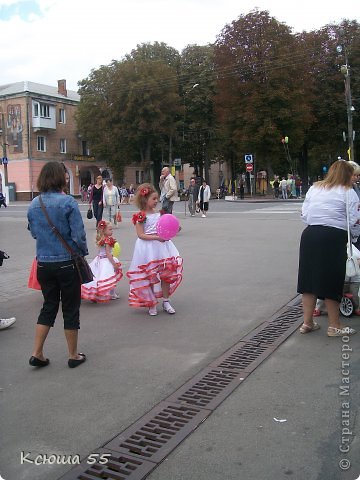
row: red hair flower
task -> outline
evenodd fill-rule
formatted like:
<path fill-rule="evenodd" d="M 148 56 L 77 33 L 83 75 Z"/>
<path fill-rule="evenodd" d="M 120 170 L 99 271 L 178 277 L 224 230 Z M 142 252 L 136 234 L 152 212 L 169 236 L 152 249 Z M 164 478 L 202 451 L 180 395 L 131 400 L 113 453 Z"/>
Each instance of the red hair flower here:
<path fill-rule="evenodd" d="M 166 210 L 162 209 L 161 209 L 159 213 L 160 213 L 160 216 L 164 215 L 165 213 L 166 215 Z"/>
<path fill-rule="evenodd" d="M 144 211 L 140 211 L 140 212 L 134 214 L 132 218 L 132 221 L 135 226 L 137 222 L 140 223 L 144 223 L 146 220 L 146 215 Z"/>
<path fill-rule="evenodd" d="M 148 195 L 149 193 L 149 189 L 147 188 L 142 188 L 140 191 L 140 195 L 144 197 Z"/>
<path fill-rule="evenodd" d="M 105 229 L 107 225 L 106 222 L 107 221 L 102 220 L 98 223 L 98 227 L 96 228 L 103 230 Z"/>

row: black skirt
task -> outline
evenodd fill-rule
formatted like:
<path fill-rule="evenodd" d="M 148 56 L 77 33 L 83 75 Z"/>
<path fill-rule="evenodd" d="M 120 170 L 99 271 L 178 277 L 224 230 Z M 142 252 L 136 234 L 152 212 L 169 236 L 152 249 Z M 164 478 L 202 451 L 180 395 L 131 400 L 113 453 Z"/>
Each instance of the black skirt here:
<path fill-rule="evenodd" d="M 297 289 L 298 293 L 310 293 L 321 299 L 331 299 L 339 302 L 342 296 L 345 276 L 347 254 L 346 250 L 347 240 L 347 232 L 343 230 L 331 227 L 321 226 L 308 226 L 303 232 L 301 237 L 299 261 L 298 281 L 298 285 Z"/>

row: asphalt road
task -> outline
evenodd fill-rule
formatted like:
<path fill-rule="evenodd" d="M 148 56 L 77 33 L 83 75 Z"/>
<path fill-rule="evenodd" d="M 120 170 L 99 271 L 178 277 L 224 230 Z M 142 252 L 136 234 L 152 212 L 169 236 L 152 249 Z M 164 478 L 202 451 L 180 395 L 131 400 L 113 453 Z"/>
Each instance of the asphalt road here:
<path fill-rule="evenodd" d="M 119 299 L 103 306 L 84 302 L 81 309 L 80 351 L 87 353 L 88 361 L 76 370 L 68 370 L 66 348 L 60 315 L 47 341 L 45 353 L 51 360 L 51 366 L 37 371 L 28 366 L 36 320 L 41 304 L 41 294 L 27 289 L 27 278 L 35 246 L 26 228 L 26 203 L 0 210 L 1 248 L 12 256 L 1 268 L 0 285 L 0 317 L 17 316 L 17 323 L 11 328 L 0 332 L 1 402 L 0 474 L 6 480 L 55 480 L 70 469 L 67 465 L 34 465 L 21 459 L 29 453 L 28 459 L 47 454 L 79 455 L 82 459 L 130 425 L 295 296 L 299 240 L 303 226 L 299 217 L 301 204 L 292 202 L 260 203 L 233 203 L 213 200 L 207 218 L 184 216 L 184 203 L 176 204 L 174 213 L 179 217 L 183 229 L 174 241 L 184 259 L 184 280 L 172 299 L 177 315 L 160 314 L 150 318 L 145 311 L 130 309 L 127 304 L 128 285 L 125 277 L 118 286 Z M 312 335 L 301 336 L 296 332 L 233 393 L 202 426 L 185 441 L 148 477 L 152 480 L 308 479 L 355 479 L 360 473 L 358 405 L 360 360 L 358 345 L 360 334 L 350 339 L 353 350 L 351 362 L 352 395 L 351 426 L 351 469 L 344 473 L 338 466 L 340 456 L 338 445 L 341 434 L 339 388 L 341 381 L 341 339 L 327 339 L 324 328 Z M 126 272 L 131 258 L 136 235 L 130 219 L 135 207 L 123 206 L 123 223 L 114 232 L 122 247 L 120 259 Z M 95 222 L 85 219 L 87 205 L 81 205 L 90 249 L 90 260 L 95 254 Z M 352 324 L 360 329 L 359 317 L 353 317 Z M 278 424 L 274 418 L 287 420 Z"/>

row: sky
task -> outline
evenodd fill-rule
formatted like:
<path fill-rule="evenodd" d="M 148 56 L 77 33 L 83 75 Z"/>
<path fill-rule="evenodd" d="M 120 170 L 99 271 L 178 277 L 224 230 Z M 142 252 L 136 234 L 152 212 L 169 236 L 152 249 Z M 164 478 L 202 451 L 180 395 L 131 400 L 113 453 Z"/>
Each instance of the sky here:
<path fill-rule="evenodd" d="M 21 81 L 29 81 L 56 86 L 59 79 L 66 79 L 68 89 L 77 91 L 77 83 L 102 65 L 108 65 L 113 60 L 120 60 L 139 44 L 149 42 L 163 42 L 179 51 L 191 44 L 204 45 L 215 42 L 217 36 L 226 25 L 255 9 L 266 10 L 279 21 L 287 24 L 295 32 L 308 31 L 320 28 L 330 23 L 340 23 L 343 18 L 360 21 L 360 0 L 335 1 L 323 0 L 222 0 L 99 0 L 95 2 L 91 0 L 0 0 L 0 56 L 1 60 L 0 85 Z"/>

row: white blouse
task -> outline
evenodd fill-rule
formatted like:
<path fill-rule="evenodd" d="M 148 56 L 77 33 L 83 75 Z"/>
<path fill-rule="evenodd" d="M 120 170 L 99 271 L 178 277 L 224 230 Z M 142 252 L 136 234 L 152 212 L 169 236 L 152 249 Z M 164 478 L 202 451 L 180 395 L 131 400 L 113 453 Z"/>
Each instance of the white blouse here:
<path fill-rule="evenodd" d="M 332 227 L 344 230 L 347 230 L 346 209 L 346 193 L 347 189 L 343 187 L 325 188 L 318 187 L 314 185 L 309 190 L 306 195 L 302 208 L 302 212 L 301 217 L 304 222 L 309 225 L 319 225 Z M 359 199 L 357 195 L 353 189 L 348 189 L 350 229 L 353 234 L 358 235 L 359 226 L 354 227 L 358 220 L 360 220 Z"/>

